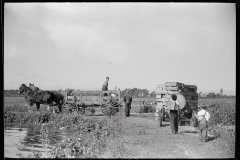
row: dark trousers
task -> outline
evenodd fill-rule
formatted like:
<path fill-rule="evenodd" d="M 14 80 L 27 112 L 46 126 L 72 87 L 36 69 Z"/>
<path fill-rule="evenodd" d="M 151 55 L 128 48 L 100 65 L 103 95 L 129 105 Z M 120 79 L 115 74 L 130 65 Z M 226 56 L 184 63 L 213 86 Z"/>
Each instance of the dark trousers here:
<path fill-rule="evenodd" d="M 170 110 L 170 125 L 172 133 L 175 134 L 178 132 L 178 110 Z"/>
<path fill-rule="evenodd" d="M 207 134 L 207 128 L 205 128 L 200 130 L 199 131 L 199 137 L 201 141 L 206 142 Z"/>
<path fill-rule="evenodd" d="M 127 117 L 130 116 L 131 103 L 125 103 L 125 114 Z"/>

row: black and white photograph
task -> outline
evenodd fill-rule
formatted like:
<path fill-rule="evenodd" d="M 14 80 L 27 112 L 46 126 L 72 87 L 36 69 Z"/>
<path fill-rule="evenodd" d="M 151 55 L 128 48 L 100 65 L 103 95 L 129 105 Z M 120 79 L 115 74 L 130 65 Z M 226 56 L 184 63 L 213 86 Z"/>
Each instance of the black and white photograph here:
<path fill-rule="evenodd" d="M 100 159 L 107 158 L 134 159 L 149 158 L 162 159 L 235 158 L 236 138 L 236 3 L 224 2 L 4 2 L 2 6 L 3 11 L 2 48 L 3 86 L 4 158 L 48 158 L 66 159 L 73 158 L 93 158 Z"/>

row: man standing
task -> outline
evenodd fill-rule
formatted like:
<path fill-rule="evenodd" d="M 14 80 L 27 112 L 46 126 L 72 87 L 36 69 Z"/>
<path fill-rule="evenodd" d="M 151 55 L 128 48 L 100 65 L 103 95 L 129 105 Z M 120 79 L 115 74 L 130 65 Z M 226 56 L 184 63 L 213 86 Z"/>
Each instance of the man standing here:
<path fill-rule="evenodd" d="M 178 132 L 178 117 L 179 107 L 179 103 L 177 100 L 176 102 L 177 96 L 174 94 L 171 95 L 172 100 L 168 101 L 168 104 L 167 102 L 166 106 L 170 111 L 170 125 L 172 133 L 175 134 Z"/>
<path fill-rule="evenodd" d="M 125 95 L 124 95 L 123 99 L 125 103 L 125 113 L 126 117 L 129 117 L 130 115 L 131 104 L 132 100 L 132 96 L 130 94 L 130 90 L 127 90 Z"/>
<path fill-rule="evenodd" d="M 102 91 L 107 91 L 108 89 L 108 85 L 109 77 L 106 77 L 106 79 L 103 84 L 102 89 Z"/>
<path fill-rule="evenodd" d="M 108 89 L 108 85 L 109 77 L 106 77 L 106 79 L 103 84 L 102 89 L 102 91 L 107 91 Z M 107 96 L 107 93 L 105 93 L 104 96 Z"/>
<path fill-rule="evenodd" d="M 199 106 L 201 110 L 196 114 L 195 112 L 195 115 L 197 118 L 199 122 L 199 131 L 200 141 L 206 142 L 207 134 L 208 124 L 207 124 L 210 118 L 210 116 L 209 112 L 206 111 L 207 104 L 206 106 L 206 104 L 202 104 Z"/>

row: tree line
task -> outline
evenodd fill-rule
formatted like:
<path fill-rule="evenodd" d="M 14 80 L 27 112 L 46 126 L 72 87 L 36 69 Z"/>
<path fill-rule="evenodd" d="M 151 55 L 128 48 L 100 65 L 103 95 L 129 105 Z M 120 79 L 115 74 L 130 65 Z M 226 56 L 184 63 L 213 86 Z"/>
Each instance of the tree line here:
<path fill-rule="evenodd" d="M 154 92 L 148 93 L 150 92 L 146 89 L 142 89 L 134 88 L 133 89 L 128 88 L 129 89 L 130 89 L 131 95 L 134 97 L 155 97 L 155 92 Z M 21 96 L 23 95 L 19 95 L 18 92 L 20 90 L 15 90 L 11 89 L 13 90 L 4 90 L 4 96 L 7 97 L 16 97 Z M 71 93 L 75 91 L 79 91 L 81 90 L 69 89 L 69 88 L 64 90 L 60 89 L 56 91 L 63 93 L 66 92 L 67 92 Z M 122 90 L 120 94 L 120 96 L 124 96 L 125 94 L 127 89 L 126 87 L 126 89 Z M 99 95 L 97 93 L 93 94 L 89 93 L 86 93 L 86 95 L 97 95 L 95 96 Z M 53 90 L 51 91 L 55 91 L 57 90 Z"/>
<path fill-rule="evenodd" d="M 146 89 L 131 88 L 127 88 L 123 90 L 122 90 L 120 94 L 121 97 L 123 97 L 128 89 L 130 90 L 130 94 L 134 97 L 156 97 L 156 95 L 154 91 L 150 92 Z M 211 92 L 204 98 L 235 98 L 235 96 L 223 94 Z M 11 89 L 13 90 L 4 90 L 4 97 L 16 97 L 21 96 L 18 93 L 19 90 L 15 90 Z M 77 91 L 79 90 L 69 89 L 69 88 L 64 90 L 60 89 L 58 91 L 62 93 L 65 92 L 72 92 Z M 88 94 L 91 95 L 99 95 L 96 93 L 94 94 Z M 53 90 L 51 91 L 55 91 L 57 90 Z M 201 98 L 201 96 L 198 97 Z"/>

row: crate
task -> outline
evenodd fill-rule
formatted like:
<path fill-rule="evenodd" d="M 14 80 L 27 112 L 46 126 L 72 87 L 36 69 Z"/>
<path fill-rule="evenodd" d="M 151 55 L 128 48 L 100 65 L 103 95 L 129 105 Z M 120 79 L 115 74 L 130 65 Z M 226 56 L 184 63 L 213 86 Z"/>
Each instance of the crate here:
<path fill-rule="evenodd" d="M 182 90 L 182 87 L 181 87 L 175 86 L 177 87 L 165 87 L 165 90 L 169 90 L 174 91 Z"/>
<path fill-rule="evenodd" d="M 185 95 L 192 96 L 196 96 L 197 93 L 195 92 L 181 92 Z"/>
<path fill-rule="evenodd" d="M 188 87 L 192 89 L 197 90 L 197 86 L 195 85 L 188 85 Z"/>
<path fill-rule="evenodd" d="M 165 85 L 157 85 L 156 92 L 160 92 L 165 91 Z"/>
<path fill-rule="evenodd" d="M 192 96 L 189 96 L 187 95 L 185 96 L 186 100 L 191 100 L 192 98 Z"/>
<path fill-rule="evenodd" d="M 188 92 L 188 88 L 183 88 L 184 93 L 185 92 Z"/>
<path fill-rule="evenodd" d="M 165 86 L 167 87 L 171 87 L 171 82 L 165 82 Z"/>
<path fill-rule="evenodd" d="M 193 85 L 188 85 L 184 84 L 184 88 L 185 88 L 189 89 L 187 90 L 191 92 L 196 92 L 197 90 L 197 86 Z"/>
<path fill-rule="evenodd" d="M 169 90 L 168 89 L 167 94 L 171 95 L 174 94 L 182 93 L 183 92 Z"/>
<path fill-rule="evenodd" d="M 156 94 L 156 98 L 162 98 L 160 94 Z"/>
<path fill-rule="evenodd" d="M 175 86 L 182 87 L 183 85 L 183 83 L 175 82 L 171 82 L 171 87 L 177 87 Z"/>

